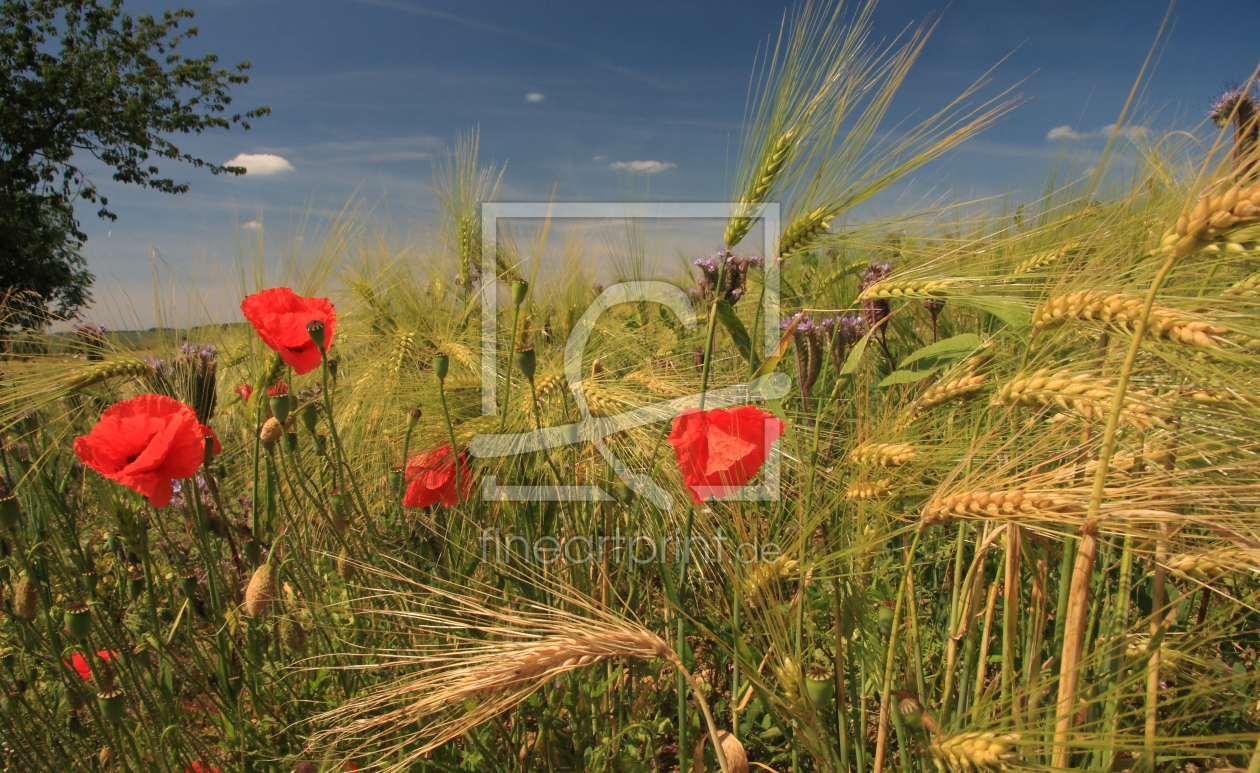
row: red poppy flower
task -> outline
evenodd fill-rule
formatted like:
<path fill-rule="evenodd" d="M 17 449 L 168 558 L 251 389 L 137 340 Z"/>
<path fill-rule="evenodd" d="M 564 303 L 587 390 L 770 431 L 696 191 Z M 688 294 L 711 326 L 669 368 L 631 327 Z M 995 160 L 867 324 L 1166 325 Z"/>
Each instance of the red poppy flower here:
<path fill-rule="evenodd" d="M 114 404 L 105 410 L 89 434 L 74 439 L 74 451 L 83 463 L 108 478 L 146 496 L 155 507 L 165 507 L 171 499 L 171 480 L 192 476 L 205 459 L 206 436 L 214 439 L 213 453 L 221 451 L 218 439 L 210 429 L 199 423 L 192 408 L 172 398 L 160 395 L 146 394 Z"/>
<path fill-rule="evenodd" d="M 84 681 L 92 679 L 92 673 L 86 660 L 80 653 L 74 652 L 70 663 L 63 660 L 63 664 L 68 668 L 74 668 Z M 97 656 L 104 660 L 108 661 L 113 657 L 118 657 L 118 653 L 109 651 L 97 651 Z"/>
<path fill-rule="evenodd" d="M 407 464 L 405 474 L 408 484 L 403 503 L 406 508 L 421 508 L 437 503 L 452 507 L 467 498 L 472 490 L 473 476 L 466 462 L 466 452 L 459 453 L 459 475 L 461 492 L 456 492 L 456 467 L 449 443 L 444 443 L 439 448 L 414 456 Z"/>
<path fill-rule="evenodd" d="M 191 769 L 185 769 L 185 773 L 222 773 L 216 768 L 207 764 L 204 765 L 199 762 L 194 762 Z"/>
<path fill-rule="evenodd" d="M 783 432 L 784 424 L 772 415 L 752 406 L 742 406 L 734 409 L 690 410 L 677 416 L 668 439 L 674 448 L 680 472 L 696 503 L 702 503 L 708 496 L 723 497 L 742 487 L 757 474 L 767 457 L 769 447 Z"/>
<path fill-rule="evenodd" d="M 289 386 L 282 380 L 280 380 L 268 390 L 269 397 L 274 397 L 289 395 Z"/>
<path fill-rule="evenodd" d="M 253 387 L 249 384 L 241 384 L 234 390 L 241 398 L 243 402 L 248 402 L 253 392 Z"/>
<path fill-rule="evenodd" d="M 343 764 L 343 770 L 347 773 L 357 773 L 358 767 L 356 763 L 352 762 L 347 762 Z"/>
<path fill-rule="evenodd" d="M 320 366 L 321 356 L 307 329 L 307 322 L 318 320 L 324 324 L 326 348 L 332 345 L 336 316 L 334 306 L 327 298 L 308 298 L 296 295 L 289 287 L 267 289 L 247 297 L 240 304 L 243 314 L 266 345 L 275 350 L 288 365 L 299 375 L 307 373 Z"/>

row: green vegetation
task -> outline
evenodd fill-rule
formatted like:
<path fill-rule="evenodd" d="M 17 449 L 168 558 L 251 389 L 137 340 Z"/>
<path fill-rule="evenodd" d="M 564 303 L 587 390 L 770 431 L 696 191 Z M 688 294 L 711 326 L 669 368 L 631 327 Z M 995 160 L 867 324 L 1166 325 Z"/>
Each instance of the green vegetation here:
<path fill-rule="evenodd" d="M 491 192 L 498 172 L 478 166 L 475 139 L 464 140 L 439 179 L 451 203 L 431 252 L 409 251 L 338 219 L 313 253 L 294 253 L 278 275 L 247 278 L 250 323 L 122 341 L 94 331 L 75 334 L 80 360 L 31 347 L 5 355 L 0 393 L 3 468 L 15 494 L 0 498 L 4 622 L 0 623 L 0 728 L 10 769 L 169 771 L 665 771 L 674 769 L 881 772 L 1258 769 L 1260 606 L 1260 185 L 1252 177 L 1254 142 L 1236 152 L 1232 116 L 1206 151 L 1181 133 L 1110 151 L 1098 170 L 1014 211 L 941 213 L 857 230 L 819 224 L 990 122 L 1008 106 L 934 118 L 873 173 L 870 139 L 920 37 L 878 65 L 853 28 L 808 8 L 789 25 L 758 92 L 736 187 L 745 201 L 783 200 L 782 343 L 768 358 L 760 349 L 767 268 L 740 243 L 750 211 L 735 207 L 725 229 L 731 250 L 700 261 L 687 289 L 699 317 L 693 328 L 652 303 L 621 303 L 596 320 L 573 393 L 563 373 L 563 345 L 599 291 L 578 248 L 554 278 L 534 274 L 543 242 L 494 244 L 501 283 L 499 330 L 516 332 L 498 351 L 498 411 L 483 416 L 474 214 L 463 191 Z M 693 501 L 669 420 L 625 430 L 602 441 L 631 473 L 655 480 L 674 501 L 666 511 L 632 490 L 590 442 L 499 458 L 465 456 L 475 435 L 521 433 L 621 413 L 774 374 L 791 378 L 789 394 L 758 405 L 783 421 L 779 499 Z M 215 432 L 222 453 L 176 457 L 175 429 L 165 435 L 169 466 L 149 465 L 123 486 L 100 475 L 101 459 L 134 439 L 112 427 L 117 404 L 142 396 L 149 410 L 186 403 L 160 422 L 202 441 L 201 423 Z M 603 502 L 484 501 L 483 475 L 503 486 L 597 484 L 610 496 Z M 575 538 L 651 537 L 666 560 L 612 549 L 592 560 Z M 709 449 L 759 463 L 752 435 L 706 434 Z M 879 76 L 873 90 L 849 95 L 830 74 L 855 71 Z M 730 547 L 775 547 L 745 563 Z M 620 281 L 653 278 L 631 259 Z M 697 539 L 685 561 L 673 549 L 687 535 Z M 316 297 L 333 293 L 336 319 Z M 138 360 L 132 345 L 164 359 Z"/>

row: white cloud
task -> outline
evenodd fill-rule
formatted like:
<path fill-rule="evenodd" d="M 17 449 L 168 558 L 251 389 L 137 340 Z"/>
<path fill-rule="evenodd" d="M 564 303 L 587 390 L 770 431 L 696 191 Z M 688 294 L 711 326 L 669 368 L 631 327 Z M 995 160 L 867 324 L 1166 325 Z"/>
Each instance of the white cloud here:
<path fill-rule="evenodd" d="M 240 227 L 245 229 L 252 230 L 260 230 L 264 227 L 262 223 L 255 220 L 251 220 Z"/>
<path fill-rule="evenodd" d="M 1064 125 L 1052 128 L 1046 136 L 1046 140 L 1077 140 L 1095 138 L 1110 138 L 1116 130 L 1116 124 L 1110 124 L 1094 132 L 1077 132 L 1069 125 Z M 1127 126 L 1120 129 L 1120 135 L 1126 137 L 1136 137 L 1145 135 L 1148 128 L 1141 126 Z"/>
<path fill-rule="evenodd" d="M 633 161 L 622 161 L 614 162 L 609 167 L 613 169 L 635 171 L 650 174 L 676 167 L 676 164 L 669 162 L 664 162 L 653 160 L 637 160 Z"/>
<path fill-rule="evenodd" d="M 533 92 L 526 95 L 525 99 L 530 102 L 536 103 L 541 102 L 545 99 L 545 95 L 537 92 Z"/>
<path fill-rule="evenodd" d="M 293 166 L 285 159 L 279 156 L 270 154 L 248 154 L 242 153 L 225 163 L 225 166 L 244 167 L 249 175 L 264 176 L 294 170 Z"/>

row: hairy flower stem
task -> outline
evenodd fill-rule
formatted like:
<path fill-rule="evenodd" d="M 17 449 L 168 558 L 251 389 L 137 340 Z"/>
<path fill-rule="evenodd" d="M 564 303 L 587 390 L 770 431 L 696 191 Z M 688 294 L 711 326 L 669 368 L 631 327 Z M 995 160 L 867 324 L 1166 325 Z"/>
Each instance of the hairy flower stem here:
<path fill-rule="evenodd" d="M 460 476 L 460 468 L 457 447 L 448 405 L 444 390 L 444 379 L 439 379 L 439 394 L 445 422 L 447 427 L 452 456 L 455 467 L 456 501 L 460 498 L 462 491 Z"/>
<path fill-rule="evenodd" d="M 716 332 L 717 306 L 724 292 L 727 266 L 731 253 L 729 246 L 723 253 L 719 268 L 717 284 L 714 288 L 714 298 L 710 306 L 702 367 L 702 379 L 699 406 L 699 410 L 704 411 L 708 381 L 711 369 L 712 358 Z"/>
<path fill-rule="evenodd" d="M 511 393 L 513 369 L 513 353 L 516 347 L 516 338 L 519 316 L 519 305 L 515 305 L 514 310 L 511 336 L 509 340 L 509 347 L 503 409 L 501 414 L 498 432 L 502 434 L 505 428 L 506 417 L 509 410 Z"/>
<path fill-rule="evenodd" d="M 907 554 L 896 599 L 886 655 L 877 733 L 876 750 L 873 765 L 873 773 L 881 773 L 887 750 L 888 725 L 891 707 L 894 665 L 898 633 L 898 624 L 902 615 L 909 575 L 912 568 L 912 561 L 923 530 L 916 530 Z M 906 754 L 903 750 L 903 759 Z"/>
<path fill-rule="evenodd" d="M 326 348 L 320 345 L 323 398 L 327 419 L 335 450 L 334 471 L 334 485 L 339 487 L 344 486 L 347 478 L 356 503 L 369 531 L 373 536 L 377 536 L 374 521 L 370 516 L 364 500 L 359 491 L 356 478 L 340 439 L 333 413 L 331 393 L 328 382 L 328 360 Z"/>
<path fill-rule="evenodd" d="M 1090 583 L 1093 571 L 1097 525 L 1117 432 L 1128 386 L 1155 299 L 1164 281 L 1173 268 L 1176 258 L 1171 256 L 1166 259 L 1153 280 L 1145 298 L 1141 314 L 1133 326 L 1132 341 L 1116 381 L 1115 390 L 1104 431 L 1087 512 L 1071 584 L 1061 658 L 1061 676 L 1056 712 L 1053 767 L 1066 768 L 1070 759 L 1068 737 L 1075 712 L 1073 708 L 1080 675 L 1079 669 Z"/>
<path fill-rule="evenodd" d="M 688 672 L 682 667 L 685 662 L 686 632 L 686 598 L 685 585 L 690 553 L 690 539 L 693 527 L 695 509 L 693 505 L 688 509 L 677 590 L 679 606 L 677 622 L 677 631 L 676 652 L 679 671 L 677 683 L 678 737 L 680 765 L 687 746 L 687 733 L 688 727 L 686 697 L 687 680 L 683 676 Z M 715 747 L 720 747 L 715 733 L 714 738 Z"/>

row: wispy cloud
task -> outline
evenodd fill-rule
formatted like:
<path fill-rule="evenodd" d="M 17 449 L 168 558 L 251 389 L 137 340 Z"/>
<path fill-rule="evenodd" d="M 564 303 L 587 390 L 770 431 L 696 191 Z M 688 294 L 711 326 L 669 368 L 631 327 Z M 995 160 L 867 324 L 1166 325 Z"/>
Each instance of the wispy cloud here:
<path fill-rule="evenodd" d="M 1051 129 L 1046 136 L 1046 140 L 1077 140 L 1097 138 L 1109 138 L 1116 130 L 1116 124 L 1111 124 L 1093 132 L 1078 132 L 1069 125 L 1058 126 Z M 1127 137 L 1136 137 L 1144 135 L 1147 131 L 1147 127 L 1139 126 L 1125 126 L 1120 131 L 1120 135 Z"/>
<path fill-rule="evenodd" d="M 623 161 L 613 162 L 609 167 L 618 170 L 626 170 L 651 174 L 676 167 L 676 164 L 669 162 L 664 162 L 653 160 L 636 160 L 632 161 Z"/>
<path fill-rule="evenodd" d="M 554 40 L 530 34 L 522 30 L 497 25 L 475 18 L 459 15 L 445 11 L 423 7 L 404 0 L 355 0 L 361 4 L 385 8 L 414 15 L 441 19 L 473 28 L 514 38 L 531 44 L 572 55 L 584 59 L 593 64 L 636 80 L 650 84 L 664 90 L 666 86 L 662 81 L 643 72 L 622 66 L 606 58 L 585 50 L 578 49 Z"/>
<path fill-rule="evenodd" d="M 225 163 L 225 166 L 244 167 L 250 176 L 265 176 L 295 170 L 289 161 L 277 155 L 267 154 L 248 154 L 242 153 Z"/>
<path fill-rule="evenodd" d="M 526 95 L 525 99 L 530 102 L 536 103 L 541 102 L 545 99 L 545 95 L 541 93 L 537 92 L 533 92 Z"/>
<path fill-rule="evenodd" d="M 240 226 L 243 228 L 249 230 L 260 230 L 263 228 L 263 224 L 256 220 L 252 220 Z"/>

